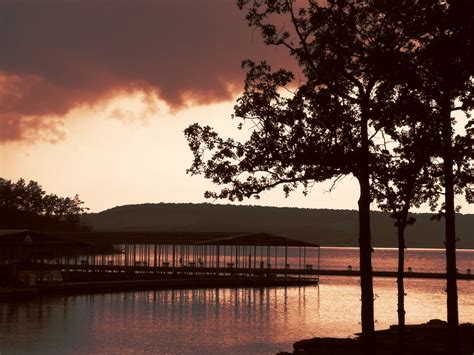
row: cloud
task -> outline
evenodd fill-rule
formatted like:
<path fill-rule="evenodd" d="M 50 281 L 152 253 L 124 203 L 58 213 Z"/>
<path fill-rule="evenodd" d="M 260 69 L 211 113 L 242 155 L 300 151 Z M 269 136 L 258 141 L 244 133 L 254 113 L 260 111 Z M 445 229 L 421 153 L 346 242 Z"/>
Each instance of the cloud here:
<path fill-rule="evenodd" d="M 163 107 L 160 107 L 160 103 L 157 97 L 151 94 L 142 94 L 132 97 L 122 98 L 119 107 L 111 107 L 110 113 L 108 117 L 119 120 L 125 123 L 133 123 L 138 122 L 148 126 L 150 119 L 157 116 L 164 111 Z M 124 98 L 127 102 L 122 102 Z"/>
<path fill-rule="evenodd" d="M 240 65 L 243 58 L 261 59 L 275 56 L 275 49 L 266 47 L 262 44 L 258 33 L 253 33 L 244 20 L 244 13 L 240 12 L 232 0 L 210 0 L 188 1 L 166 0 L 0 0 L 0 142 L 49 136 L 60 140 L 62 119 L 71 109 L 84 105 L 95 105 L 119 94 L 137 92 L 164 100 L 173 111 L 190 104 L 206 104 L 231 99 L 242 86 L 243 74 Z M 115 112 L 115 116 L 127 117 L 126 112 Z"/>

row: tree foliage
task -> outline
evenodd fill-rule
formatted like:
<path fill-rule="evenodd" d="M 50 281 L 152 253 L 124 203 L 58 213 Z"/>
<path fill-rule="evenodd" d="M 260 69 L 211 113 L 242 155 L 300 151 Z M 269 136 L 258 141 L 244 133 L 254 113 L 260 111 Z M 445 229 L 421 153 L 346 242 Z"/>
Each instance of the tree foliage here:
<path fill-rule="evenodd" d="M 416 218 L 409 216 L 410 209 L 428 203 L 433 211 L 438 208 L 439 198 L 443 190 L 443 173 L 442 164 L 437 157 L 441 155 L 441 139 L 439 123 L 434 116 L 432 108 L 424 102 L 414 98 L 416 91 L 403 92 L 403 87 L 393 91 L 396 97 L 393 103 L 387 102 L 384 112 L 387 116 L 392 118 L 392 125 L 384 127 L 384 132 L 389 134 L 390 139 L 386 139 L 385 134 L 381 134 L 383 143 L 380 147 L 380 168 L 374 171 L 372 187 L 373 194 L 378 206 L 381 210 L 390 212 L 396 228 L 398 241 L 398 273 L 397 277 L 398 293 L 398 320 L 399 342 L 402 347 L 404 342 L 405 314 L 404 299 L 405 295 L 404 282 L 404 251 L 406 247 L 405 232 L 406 227 L 414 223 Z M 465 148 L 464 144 L 458 144 L 456 149 L 459 153 L 456 160 L 459 170 L 456 187 L 458 192 L 464 187 L 466 182 L 465 175 L 466 171 Z"/>
<path fill-rule="evenodd" d="M 235 116 L 251 122 L 252 132 L 250 139 L 243 143 L 232 139 L 223 139 L 209 127 L 202 127 L 197 124 L 190 126 L 185 132 L 194 155 L 193 164 L 189 172 L 193 174 L 203 174 L 217 184 L 226 186 L 219 192 L 207 192 L 206 197 L 236 199 L 241 200 L 260 193 L 282 183 L 286 196 L 300 184 L 306 188 L 313 182 L 323 181 L 338 175 L 349 173 L 352 166 L 350 157 L 352 153 L 344 140 L 354 147 L 357 143 L 355 128 L 351 124 L 354 118 L 350 113 L 350 107 L 334 107 L 333 99 L 326 90 L 310 93 L 310 87 L 300 88 L 293 96 L 285 97 L 281 92 L 294 76 L 286 70 L 271 71 L 271 67 L 265 62 L 258 64 L 245 60 L 244 67 L 248 70 L 244 94 L 239 98 L 235 108 Z M 209 151 L 212 155 L 204 158 Z"/>
<path fill-rule="evenodd" d="M 282 184 L 286 196 L 300 184 L 306 191 L 312 183 L 351 174 L 357 178 L 360 188 L 359 211 L 359 234 L 362 300 L 362 334 L 373 333 L 373 302 L 370 221 L 370 203 L 377 198 L 381 207 L 398 211 L 429 201 L 434 206 L 444 186 L 454 186 L 446 174 L 446 146 L 450 147 L 450 162 L 454 162 L 456 151 L 446 137 L 446 121 L 443 117 L 447 101 L 449 114 L 456 100 L 461 101 L 463 110 L 471 106 L 467 53 L 460 40 L 470 35 L 465 26 L 458 26 L 454 20 L 456 13 L 466 19 L 462 6 L 471 6 L 465 1 L 350 1 L 328 0 L 324 4 L 314 1 L 300 2 L 288 0 L 238 0 L 238 6 L 245 11 L 249 25 L 259 30 L 266 44 L 285 47 L 298 64 L 298 71 L 274 70 L 265 62 L 243 61 L 247 73 L 244 92 L 236 103 L 234 117 L 243 120 L 238 127 L 250 126 L 251 136 L 246 142 L 222 138 L 208 126 L 192 125 L 185 132 L 194 157 L 189 173 L 203 175 L 221 187 L 220 191 L 208 191 L 205 196 L 213 198 L 243 199 Z M 450 49 L 454 51 L 438 62 L 437 56 Z M 387 140 L 395 143 L 393 148 L 386 147 Z M 436 164 L 437 157 L 443 160 L 443 166 Z M 448 120 L 449 127 L 452 139 L 452 121 Z M 452 41 L 461 46 L 452 49 Z M 449 77 L 453 65 L 454 79 Z"/>
<path fill-rule="evenodd" d="M 473 109 L 474 99 L 473 95 L 474 69 L 474 2 L 467 0 L 440 1 L 434 12 L 427 16 L 429 27 L 425 35 L 420 40 L 413 57 L 414 69 L 412 73 L 413 81 L 410 85 L 420 93 L 422 100 L 428 102 L 440 126 L 441 142 L 442 175 L 444 191 L 444 203 L 443 207 L 445 220 L 447 283 L 447 312 L 450 346 L 454 354 L 459 352 L 459 326 L 457 298 L 456 251 L 455 212 L 456 176 L 455 163 L 458 152 L 457 147 L 460 140 L 454 137 L 454 125 L 455 121 L 452 115 L 453 111 L 462 110 L 469 118 L 469 112 Z M 468 138 L 464 136 L 462 145 L 465 146 Z"/>
<path fill-rule="evenodd" d="M 29 181 L 28 183 L 23 179 L 19 179 L 16 183 L 0 177 L 0 207 L 3 217 L 1 221 L 2 228 L 32 228 L 41 227 L 54 228 L 59 225 L 72 227 L 80 225 L 80 215 L 89 209 L 83 206 L 84 202 L 80 200 L 78 195 L 71 197 L 60 197 L 54 194 L 48 194 L 37 181 Z"/>

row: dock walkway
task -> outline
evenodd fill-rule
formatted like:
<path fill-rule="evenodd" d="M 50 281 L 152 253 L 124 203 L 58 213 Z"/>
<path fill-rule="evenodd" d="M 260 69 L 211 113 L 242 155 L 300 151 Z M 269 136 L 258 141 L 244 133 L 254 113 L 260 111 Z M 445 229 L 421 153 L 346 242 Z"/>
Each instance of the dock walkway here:
<path fill-rule="evenodd" d="M 321 276 L 360 276 L 360 271 L 356 270 L 328 270 L 308 268 L 303 269 L 293 268 L 258 268 L 236 267 L 220 267 L 182 266 L 178 267 L 166 266 L 157 267 L 153 266 L 135 265 L 131 266 L 117 265 L 70 265 L 44 264 L 45 268 L 61 269 L 63 273 L 73 272 L 76 273 L 92 273 L 127 274 L 131 275 L 148 274 L 152 275 L 155 274 L 181 276 L 249 276 L 260 277 L 264 276 L 271 277 L 293 277 L 313 279 L 317 279 Z M 408 278 L 446 279 L 446 274 L 442 273 L 418 272 L 405 272 L 403 277 Z M 373 271 L 373 277 L 397 277 L 397 271 Z M 460 280 L 474 280 L 474 274 L 458 273 L 456 277 Z"/>

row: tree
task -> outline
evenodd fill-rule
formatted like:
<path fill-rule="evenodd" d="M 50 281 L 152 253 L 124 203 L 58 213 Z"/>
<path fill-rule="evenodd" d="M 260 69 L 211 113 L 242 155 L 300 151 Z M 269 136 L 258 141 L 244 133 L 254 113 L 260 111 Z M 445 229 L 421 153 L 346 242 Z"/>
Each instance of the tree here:
<path fill-rule="evenodd" d="M 459 353 L 459 326 L 457 300 L 456 265 L 455 201 L 455 178 L 454 163 L 456 155 L 452 112 L 459 110 L 464 111 L 468 116 L 473 107 L 473 85 L 474 63 L 473 53 L 474 31 L 474 2 L 467 0 L 452 0 L 444 2 L 440 1 L 432 12 L 426 13 L 426 20 L 428 24 L 426 34 L 420 40 L 414 51 L 413 62 L 415 69 L 412 73 L 414 78 L 410 84 L 412 88 L 422 94 L 425 102 L 429 102 L 436 119 L 440 125 L 442 149 L 440 156 L 443 160 L 444 209 L 446 242 L 447 277 L 447 312 L 448 326 L 452 348 L 455 353 Z"/>
<path fill-rule="evenodd" d="M 414 134 L 410 139 L 401 141 L 397 132 L 387 127 L 390 131 L 390 136 L 399 142 L 398 153 L 405 151 L 405 159 L 400 161 L 400 154 L 395 154 L 397 161 L 380 172 L 381 183 L 377 188 L 379 205 L 382 209 L 391 211 L 398 229 L 399 247 L 399 324 L 402 331 L 404 321 L 403 298 L 403 260 L 404 230 L 408 222 L 408 211 L 412 202 L 416 206 L 424 200 L 431 200 L 432 209 L 436 209 L 437 197 L 445 191 L 445 201 L 442 205 L 441 215 L 446 215 L 446 236 L 448 272 L 448 320 L 450 331 L 451 348 L 455 353 L 458 345 L 456 332 L 457 324 L 457 308 L 455 283 L 454 194 L 460 194 L 465 188 L 467 199 L 470 193 L 469 184 L 473 182 L 469 170 L 469 159 L 473 158 L 468 135 L 453 137 L 453 128 L 454 120 L 450 117 L 453 110 L 463 110 L 468 114 L 472 106 L 472 5 L 464 1 L 451 2 L 433 2 L 416 16 L 423 25 L 425 34 L 410 50 L 403 68 L 397 73 L 402 79 L 396 90 L 390 91 L 391 96 L 384 105 L 384 110 L 392 110 L 387 116 L 396 118 L 394 127 L 407 133 L 418 125 L 429 134 L 429 139 L 420 139 L 420 134 Z M 423 177 L 420 173 L 431 165 L 429 176 Z M 436 157 L 442 158 L 443 164 L 435 161 Z M 422 189 L 417 189 L 418 184 L 425 185 Z M 408 151 L 399 145 L 409 147 Z"/>
<path fill-rule="evenodd" d="M 63 198 L 53 194 L 46 194 L 41 185 L 34 181 L 29 181 L 27 185 L 24 179 L 19 179 L 16 183 L 6 179 L 0 178 L 0 207 L 2 218 L 0 222 L 2 228 L 44 228 L 51 229 L 64 228 L 68 229 L 75 228 L 82 228 L 80 221 L 80 215 L 89 209 L 81 206 L 85 203 L 80 200 L 77 194 L 73 198 L 67 197 Z"/>
<path fill-rule="evenodd" d="M 469 166 L 469 170 L 471 179 L 467 183 L 466 191 L 465 193 L 466 199 L 470 204 L 474 203 L 474 166 L 472 162 L 474 158 L 474 121 L 472 118 L 466 126 L 466 131 L 468 136 L 467 149 L 471 152 Z"/>
<path fill-rule="evenodd" d="M 431 109 L 411 95 L 406 95 L 399 92 L 394 103 L 387 103 L 385 110 L 386 114 L 393 118 L 393 127 L 386 127 L 385 131 L 390 133 L 392 141 L 388 142 L 384 139 L 381 145 L 381 169 L 374 171 L 373 189 L 375 198 L 380 209 L 390 212 L 397 230 L 398 252 L 397 288 L 398 296 L 398 322 L 399 344 L 403 353 L 404 333 L 405 327 L 404 286 L 405 228 L 415 222 L 415 218 L 409 216 L 410 207 L 419 207 L 424 203 L 428 202 L 433 210 L 435 209 L 442 189 L 440 175 L 440 165 L 435 161 L 434 157 L 439 150 L 439 135 L 436 121 L 427 118 L 431 115 Z"/>
<path fill-rule="evenodd" d="M 371 259 L 370 206 L 373 195 L 371 180 L 379 158 L 373 140 L 383 129 L 389 119 L 381 116 L 380 104 L 396 84 L 394 75 L 423 33 L 423 26 L 414 15 L 423 8 L 422 4 L 409 2 L 395 3 L 387 2 L 329 1 L 323 6 L 310 0 L 305 7 L 299 7 L 289 0 L 262 1 L 240 0 L 237 5 L 246 11 L 249 25 L 259 29 L 266 44 L 286 47 L 297 62 L 301 71 L 301 83 L 294 83 L 294 73 L 281 69 L 274 72 L 266 62 L 258 64 L 246 60 L 243 66 L 247 71 L 244 92 L 237 102 L 234 116 L 254 124 L 250 139 L 244 143 L 230 139 L 224 140 L 210 128 L 194 124 L 185 131 L 190 147 L 194 154 L 194 161 L 188 172 L 203 175 L 219 185 L 224 185 L 220 192 L 206 192 L 206 197 L 237 199 L 241 200 L 281 184 L 286 195 L 302 184 L 306 192 L 309 184 L 350 174 L 357 178 L 360 187 L 359 210 L 359 239 L 362 301 L 361 308 L 363 339 L 369 352 L 374 330 L 373 292 Z M 291 23 L 291 30 L 279 30 L 273 21 L 277 16 Z M 413 26 L 402 31 L 400 23 Z"/>

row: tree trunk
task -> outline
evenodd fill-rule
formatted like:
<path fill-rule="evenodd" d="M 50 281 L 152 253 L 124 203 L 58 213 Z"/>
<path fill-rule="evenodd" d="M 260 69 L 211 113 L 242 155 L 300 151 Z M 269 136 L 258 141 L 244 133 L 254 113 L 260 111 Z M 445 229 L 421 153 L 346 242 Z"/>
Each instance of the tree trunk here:
<path fill-rule="evenodd" d="M 397 231 L 398 233 L 398 270 L 397 275 L 398 297 L 398 310 L 397 308 L 398 316 L 398 339 L 400 347 L 402 347 L 404 342 L 405 324 L 405 319 L 404 296 L 405 294 L 404 289 L 404 254 L 405 244 L 404 233 L 406 226 L 406 218 L 401 217 L 403 218 L 398 221 Z"/>
<path fill-rule="evenodd" d="M 361 151 L 359 171 L 360 197 L 358 202 L 359 206 L 359 241 L 360 263 L 361 299 L 361 312 L 362 334 L 365 355 L 366 354 L 374 353 L 374 304 L 373 281 L 371 258 L 372 254 L 370 224 L 370 206 L 371 198 L 370 194 L 368 133 L 367 120 L 363 120 L 361 127 Z"/>
<path fill-rule="evenodd" d="M 443 104 L 442 119 L 443 153 L 443 167 L 445 191 L 445 229 L 447 286 L 447 310 L 448 332 L 449 345 L 455 355 L 459 353 L 459 329 L 458 310 L 457 287 L 456 262 L 456 246 L 455 223 L 454 188 L 453 163 L 452 130 L 450 111 L 451 102 L 447 98 Z"/>

